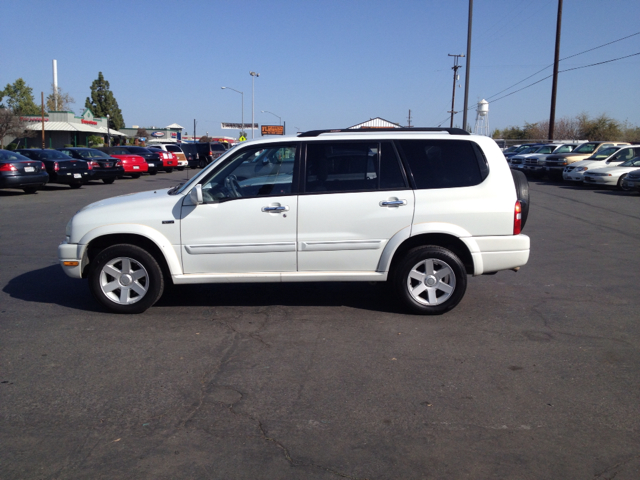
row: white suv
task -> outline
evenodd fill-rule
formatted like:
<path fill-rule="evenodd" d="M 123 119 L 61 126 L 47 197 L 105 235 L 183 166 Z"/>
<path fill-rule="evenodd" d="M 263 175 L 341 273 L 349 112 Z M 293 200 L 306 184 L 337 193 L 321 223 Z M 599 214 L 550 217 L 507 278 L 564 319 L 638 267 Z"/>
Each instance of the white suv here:
<path fill-rule="evenodd" d="M 141 313 L 161 297 L 165 282 L 180 284 L 242 282 L 390 281 L 402 303 L 412 312 L 437 315 L 457 306 L 465 293 L 468 274 L 477 275 L 518 268 L 528 262 L 530 242 L 521 232 L 528 209 L 528 184 L 522 172 L 511 172 L 497 144 L 489 137 L 472 135 L 459 128 L 309 131 L 294 137 L 270 138 L 247 142 L 226 153 L 186 183 L 170 189 L 150 191 L 108 199 L 84 207 L 67 223 L 66 239 L 57 249 L 63 270 L 73 278 L 88 278 L 93 296 L 109 310 L 120 313 Z"/>

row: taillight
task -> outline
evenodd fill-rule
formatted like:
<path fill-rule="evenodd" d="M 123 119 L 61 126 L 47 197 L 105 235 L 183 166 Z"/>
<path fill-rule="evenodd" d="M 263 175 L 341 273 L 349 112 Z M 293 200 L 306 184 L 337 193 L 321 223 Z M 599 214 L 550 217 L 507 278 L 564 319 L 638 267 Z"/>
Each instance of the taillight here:
<path fill-rule="evenodd" d="M 41 164 L 41 170 L 44 171 L 46 170 L 46 167 L 44 163 L 42 161 Z"/>
<path fill-rule="evenodd" d="M 92 170 L 93 168 L 92 163 L 88 162 L 87 163 L 88 170 Z"/>
<path fill-rule="evenodd" d="M 0 164 L 0 171 L 17 171 L 17 169 L 13 164 L 5 163 L 4 164 Z"/>
<path fill-rule="evenodd" d="M 514 222 L 513 235 L 517 235 L 521 233 L 522 211 L 522 207 L 520 201 L 516 201 L 514 212 Z"/>
<path fill-rule="evenodd" d="M 57 172 L 59 171 L 59 166 L 58 162 L 54 162 L 54 171 Z"/>
<path fill-rule="evenodd" d="M 100 163 L 96 161 L 91 161 L 90 164 L 90 166 L 98 168 L 100 168 Z"/>
<path fill-rule="evenodd" d="M 119 160 L 114 164 L 118 167 L 123 166 L 123 164 L 121 160 Z"/>

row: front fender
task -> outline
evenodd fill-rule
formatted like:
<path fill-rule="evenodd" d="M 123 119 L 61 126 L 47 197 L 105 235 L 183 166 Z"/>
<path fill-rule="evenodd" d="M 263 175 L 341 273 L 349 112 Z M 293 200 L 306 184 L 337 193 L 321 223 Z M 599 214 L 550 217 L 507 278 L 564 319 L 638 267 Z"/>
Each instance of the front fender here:
<path fill-rule="evenodd" d="M 84 255 L 84 252 L 89 243 L 98 238 L 108 235 L 135 235 L 144 237 L 153 242 L 159 249 L 162 253 L 169 269 L 171 275 L 178 275 L 183 273 L 179 252 L 162 233 L 148 226 L 140 224 L 111 224 L 98 227 L 89 231 L 82 237 L 78 243 L 79 248 L 78 254 L 81 259 Z"/>

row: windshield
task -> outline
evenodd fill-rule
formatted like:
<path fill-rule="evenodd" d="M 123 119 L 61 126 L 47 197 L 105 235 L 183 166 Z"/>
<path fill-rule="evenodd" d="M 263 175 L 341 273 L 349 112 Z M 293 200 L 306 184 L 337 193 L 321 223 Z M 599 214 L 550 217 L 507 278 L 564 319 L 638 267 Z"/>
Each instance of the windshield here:
<path fill-rule="evenodd" d="M 222 155 L 216 159 L 208 166 L 203 170 L 201 171 L 200 175 L 195 176 L 190 180 L 171 189 L 168 193 L 173 195 L 182 193 L 189 190 L 194 185 L 198 183 L 198 180 L 202 178 L 203 174 L 208 173 L 217 168 L 229 155 L 231 151 L 227 151 L 227 153 Z M 237 153 L 237 149 L 232 152 Z"/>
<path fill-rule="evenodd" d="M 532 153 L 533 153 L 540 147 L 536 147 L 530 146 L 525 148 L 519 152 L 518 153 L 522 155 Z"/>
<path fill-rule="evenodd" d="M 27 157 L 20 154 L 7 151 L 0 151 L 0 160 L 11 160 L 26 161 L 30 161 L 31 159 Z"/>
<path fill-rule="evenodd" d="M 622 167 L 640 167 L 640 157 L 635 157 L 620 164 L 619 166 Z"/>
<path fill-rule="evenodd" d="M 597 147 L 598 145 L 599 144 L 591 143 L 586 143 L 581 145 L 572 152 L 575 153 L 593 153 Z"/>
<path fill-rule="evenodd" d="M 617 147 L 611 147 L 603 149 L 602 149 L 593 155 L 588 158 L 588 160 L 602 160 L 610 156 L 615 153 L 618 149 Z"/>
<path fill-rule="evenodd" d="M 148 148 L 142 147 L 127 147 L 130 153 L 153 153 Z"/>
<path fill-rule="evenodd" d="M 85 150 L 81 151 L 82 156 L 90 158 L 110 158 L 108 154 L 99 150 L 91 149 L 87 149 L 89 150 Z"/>

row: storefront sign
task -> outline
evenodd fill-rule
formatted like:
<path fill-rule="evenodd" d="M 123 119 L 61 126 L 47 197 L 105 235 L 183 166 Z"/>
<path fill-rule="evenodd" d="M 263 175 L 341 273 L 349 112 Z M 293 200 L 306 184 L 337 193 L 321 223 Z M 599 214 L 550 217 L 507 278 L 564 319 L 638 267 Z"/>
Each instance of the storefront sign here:
<path fill-rule="evenodd" d="M 164 132 L 153 132 L 152 131 L 151 136 L 156 137 L 164 137 Z"/>
<path fill-rule="evenodd" d="M 251 128 L 251 124 L 245 123 L 244 124 L 240 123 L 221 123 L 221 128 L 224 129 L 239 129 L 246 128 Z M 258 124 L 253 124 L 253 129 L 259 129 Z"/>
<path fill-rule="evenodd" d="M 20 117 L 21 122 L 22 121 L 33 122 L 42 122 L 42 117 Z M 48 122 L 50 118 L 46 117 L 44 119 L 45 122 Z"/>
<path fill-rule="evenodd" d="M 262 125 L 261 130 L 261 134 L 264 135 L 284 135 L 284 127 L 280 125 Z"/>
<path fill-rule="evenodd" d="M 83 124 L 96 125 L 99 123 L 95 121 L 93 121 L 83 119 L 81 119 L 81 123 Z"/>

